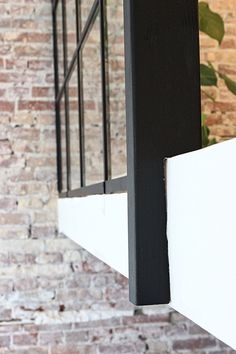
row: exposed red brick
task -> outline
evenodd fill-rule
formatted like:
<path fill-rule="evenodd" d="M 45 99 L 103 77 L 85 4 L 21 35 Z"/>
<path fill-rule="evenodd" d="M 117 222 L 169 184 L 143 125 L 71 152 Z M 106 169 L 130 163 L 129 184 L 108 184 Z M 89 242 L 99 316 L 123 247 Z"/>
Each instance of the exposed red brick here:
<path fill-rule="evenodd" d="M 66 333 L 65 338 L 67 343 L 73 343 L 88 342 L 89 336 L 89 332 L 84 330 L 82 331 L 72 331 L 68 333 Z"/>
<path fill-rule="evenodd" d="M 71 345 L 63 345 L 59 346 L 54 346 L 53 345 L 51 354 L 69 354 L 67 353 L 74 354 L 96 354 L 98 353 L 96 348 L 94 346 L 90 345 L 85 346 Z"/>
<path fill-rule="evenodd" d="M 10 225 L 17 225 L 28 224 L 29 220 L 29 216 L 24 214 L 12 214 L 14 213 L 9 214 L 3 213 L 5 214 L 0 214 L 0 224 L 3 225 L 9 224 Z"/>
<path fill-rule="evenodd" d="M 14 51 L 15 51 L 15 55 L 19 57 L 39 57 L 42 55 L 44 55 L 50 57 L 49 53 L 50 54 L 52 55 L 52 52 L 49 50 L 52 48 L 44 47 L 39 47 L 35 45 L 31 44 L 27 44 L 29 45 L 19 45 L 15 46 Z M 0 50 L 0 54 L 4 54 L 10 51 L 11 47 L 7 46 L 6 46 Z"/>
<path fill-rule="evenodd" d="M 62 332 L 50 332 L 46 333 L 40 333 L 39 337 L 39 341 L 40 345 L 51 345 L 49 346 L 55 345 L 62 344 L 64 340 L 64 333 Z"/>
<path fill-rule="evenodd" d="M 35 97 L 49 97 L 53 95 L 54 93 L 54 88 L 50 87 L 33 87 L 32 90 L 32 96 Z"/>
<path fill-rule="evenodd" d="M 18 334 L 13 335 L 13 341 L 14 345 L 22 346 L 31 345 L 35 345 L 37 344 L 38 334 L 36 333 L 28 333 L 26 334 Z"/>
<path fill-rule="evenodd" d="M 10 154 L 12 151 L 10 141 L 7 139 L 3 140 L 0 140 L 0 155 Z"/>
<path fill-rule="evenodd" d="M 28 142 L 28 144 L 32 143 L 32 140 L 38 140 L 40 135 L 40 130 L 37 128 L 32 127 L 30 128 L 24 128 L 20 126 L 16 126 L 13 131 L 12 133 L 12 137 L 15 139 L 19 139 L 24 140 L 27 145 Z"/>
<path fill-rule="evenodd" d="M 130 353 L 134 353 L 136 352 L 135 348 L 135 344 L 128 343 L 116 344 L 118 343 L 115 343 L 111 344 L 104 344 L 99 346 L 99 353 L 104 354 L 113 354 Z"/>
<path fill-rule="evenodd" d="M 207 337 L 205 338 L 191 338 L 178 340 L 174 340 L 173 343 L 173 349 L 176 350 L 190 350 L 197 349 L 210 348 L 215 346 L 216 344 L 215 338 Z"/>
<path fill-rule="evenodd" d="M 33 33 L 27 32 L 29 33 L 22 33 L 17 36 L 16 41 L 29 42 L 38 43 L 36 42 L 43 43 L 48 42 L 51 38 L 51 34 L 47 33 L 36 33 L 38 32 Z"/>
<path fill-rule="evenodd" d="M 5 322 L 10 321 L 12 318 L 12 311 L 11 309 L 3 308 L 4 309 L 0 309 L 0 321 Z M 2 346 L 1 343 L 1 335 L 0 338 L 0 347 Z"/>
<path fill-rule="evenodd" d="M 165 323 L 169 322 L 169 314 L 158 314 L 154 315 L 149 315 L 151 316 L 145 315 L 138 315 L 130 317 L 124 317 L 123 320 L 124 325 L 129 325 L 139 323 L 159 323 L 157 322 Z"/>
<path fill-rule="evenodd" d="M 26 60 L 14 59 L 6 59 L 5 62 L 5 68 L 9 70 L 12 69 L 18 69 L 23 70 L 27 68 L 27 62 Z M 14 74 L 10 73 L 2 73 L 0 76 L 4 81 L 2 82 L 7 82 L 7 78 L 11 78 L 9 77 Z M 16 73 L 15 76 L 16 77 L 17 77 Z"/>
<path fill-rule="evenodd" d="M 10 342 L 10 336 L 6 335 L 0 335 L 0 348 L 4 348 L 5 346 L 5 348 L 9 346 Z"/>
<path fill-rule="evenodd" d="M 17 206 L 17 200 L 13 198 L 1 198 L 0 196 L 0 210 L 9 211 L 11 211 L 16 210 Z"/>
<path fill-rule="evenodd" d="M 53 67 L 53 63 L 52 60 L 28 60 L 28 68 L 32 70 L 44 70 L 51 69 L 51 71 Z M 51 96 L 46 96 L 49 97 Z"/>
<path fill-rule="evenodd" d="M 54 109 L 54 102 L 42 101 L 19 101 L 18 105 L 18 109 L 21 110 L 38 111 L 49 111 Z"/>
<path fill-rule="evenodd" d="M 15 104 L 12 102 L 4 101 L 0 101 L 0 111 L 5 112 L 13 112 L 15 107 Z"/>

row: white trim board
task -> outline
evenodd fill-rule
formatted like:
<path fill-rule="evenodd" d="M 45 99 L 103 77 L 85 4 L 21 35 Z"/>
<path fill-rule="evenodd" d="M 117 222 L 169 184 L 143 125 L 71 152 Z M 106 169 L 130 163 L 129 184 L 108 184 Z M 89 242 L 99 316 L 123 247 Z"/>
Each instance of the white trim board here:
<path fill-rule="evenodd" d="M 128 233 L 127 210 L 127 193 L 103 195 L 97 195 L 80 198 L 69 198 L 59 199 L 58 209 L 59 217 L 59 230 L 85 249 L 98 258 L 128 278 Z"/>
<path fill-rule="evenodd" d="M 234 139 L 205 149 L 175 157 L 167 160 L 167 178 L 168 232 L 171 290 L 171 306 L 232 347 L 236 349 L 235 321 L 236 315 L 235 301 L 236 297 L 236 139 Z"/>

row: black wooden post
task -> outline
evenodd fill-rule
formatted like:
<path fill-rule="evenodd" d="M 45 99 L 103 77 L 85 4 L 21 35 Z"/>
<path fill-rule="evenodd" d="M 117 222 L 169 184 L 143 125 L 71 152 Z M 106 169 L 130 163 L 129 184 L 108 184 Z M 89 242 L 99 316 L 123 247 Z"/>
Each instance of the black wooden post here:
<path fill-rule="evenodd" d="M 137 305 L 144 305 L 168 303 L 170 299 L 169 274 L 166 229 L 166 206 L 163 158 L 168 157 L 201 148 L 201 139 L 199 59 L 198 18 L 198 5 L 197 0 L 124 0 L 125 20 L 126 76 L 127 121 L 128 151 L 128 202 L 129 224 L 129 268 L 130 300 Z"/>

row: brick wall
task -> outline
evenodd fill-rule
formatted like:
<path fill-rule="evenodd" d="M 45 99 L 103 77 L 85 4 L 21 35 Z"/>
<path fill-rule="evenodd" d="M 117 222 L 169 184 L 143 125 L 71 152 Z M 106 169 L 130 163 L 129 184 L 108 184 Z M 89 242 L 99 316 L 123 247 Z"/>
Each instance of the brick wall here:
<path fill-rule="evenodd" d="M 236 11 L 235 0 L 209 0 L 208 2 L 212 10 L 221 14 L 225 23 L 225 37 L 219 48 L 218 43 L 205 35 L 201 35 L 201 56 L 202 62 L 211 61 L 216 69 L 227 75 L 232 79 L 236 81 Z M 215 102 L 212 102 L 204 93 L 202 96 L 202 105 L 203 111 L 207 116 L 207 123 L 210 129 L 211 133 L 218 141 L 230 139 L 236 136 L 236 96 L 229 92 L 225 86 L 223 80 L 219 80 L 218 88 L 203 89 L 214 97 Z"/>
<path fill-rule="evenodd" d="M 56 207 L 57 202 L 56 181 L 55 142 L 53 99 L 53 75 L 50 0 L 1 0 L 0 5 L 0 143 L 0 329 L 0 353 L 54 354 L 145 353 L 153 354 L 184 353 L 215 354 L 232 353 L 234 352 L 190 322 L 167 307 L 136 309 L 128 302 L 127 281 L 121 276 L 74 244 L 64 236 L 58 234 Z"/>

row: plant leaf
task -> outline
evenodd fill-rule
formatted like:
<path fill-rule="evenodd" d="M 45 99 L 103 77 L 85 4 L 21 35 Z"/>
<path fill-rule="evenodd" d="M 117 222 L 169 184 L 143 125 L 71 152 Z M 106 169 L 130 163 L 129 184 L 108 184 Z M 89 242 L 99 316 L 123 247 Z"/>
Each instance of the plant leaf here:
<path fill-rule="evenodd" d="M 215 138 L 210 139 L 209 137 L 210 135 L 210 131 L 207 125 L 206 124 L 206 120 L 207 116 L 203 113 L 202 112 L 201 119 L 201 124 L 202 142 L 202 146 L 203 148 L 209 146 L 216 144 L 217 142 Z"/>
<path fill-rule="evenodd" d="M 202 147 L 207 147 L 209 143 L 209 137 L 208 139 L 209 134 L 209 130 L 206 125 L 202 125 Z"/>
<path fill-rule="evenodd" d="M 207 118 L 206 114 L 202 113 L 201 116 L 201 124 L 204 125 L 205 125 L 206 119 Z"/>
<path fill-rule="evenodd" d="M 200 2 L 199 5 L 199 29 L 206 34 L 212 38 L 216 40 L 221 44 L 222 41 L 225 33 L 224 24 L 222 17 L 218 14 L 212 11 L 211 10 L 206 2 Z"/>
<path fill-rule="evenodd" d="M 213 67 L 208 66 L 204 64 L 200 64 L 200 72 L 201 86 L 217 86 L 217 76 L 215 71 Z"/>
<path fill-rule="evenodd" d="M 209 140 L 208 146 L 214 145 L 217 144 L 217 140 L 214 138 L 213 138 Z"/>
<path fill-rule="evenodd" d="M 234 81 L 224 74 L 219 73 L 220 78 L 222 78 L 224 80 L 225 84 L 230 92 L 234 94 L 235 96 L 236 94 L 236 82 Z"/>

